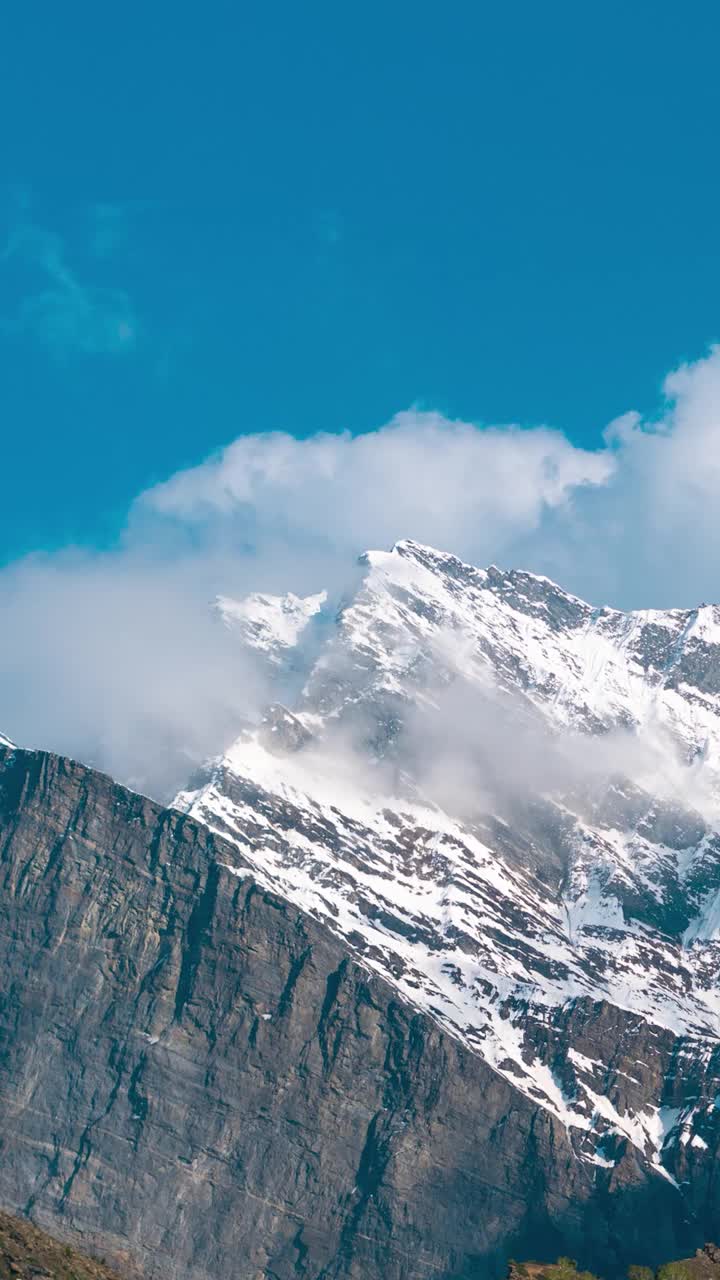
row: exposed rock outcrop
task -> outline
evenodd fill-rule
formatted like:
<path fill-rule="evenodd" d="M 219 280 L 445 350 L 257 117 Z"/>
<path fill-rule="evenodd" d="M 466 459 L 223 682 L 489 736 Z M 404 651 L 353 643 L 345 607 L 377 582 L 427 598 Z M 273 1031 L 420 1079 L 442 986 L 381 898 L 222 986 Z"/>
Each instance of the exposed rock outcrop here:
<path fill-rule="evenodd" d="M 121 1276 L 107 1268 L 103 1261 L 90 1258 L 67 1245 L 63 1245 L 25 1220 L 0 1212 L 0 1280 L 130 1280 L 131 1272 L 126 1270 Z"/>

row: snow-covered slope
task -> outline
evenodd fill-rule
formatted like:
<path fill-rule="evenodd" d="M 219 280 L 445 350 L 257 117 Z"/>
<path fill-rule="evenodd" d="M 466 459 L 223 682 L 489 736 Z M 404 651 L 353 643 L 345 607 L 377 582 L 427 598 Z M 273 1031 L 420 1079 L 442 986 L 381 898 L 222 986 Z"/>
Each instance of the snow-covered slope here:
<path fill-rule="evenodd" d="M 367 553 L 363 580 L 313 659 L 294 707 L 272 707 L 257 731 L 246 733 L 178 796 L 175 804 L 232 838 L 260 880 L 329 922 L 365 960 L 472 1049 L 568 1125 L 580 1156 L 601 1168 L 611 1164 L 609 1138 L 627 1140 L 667 1177 L 673 1151 L 703 1137 L 720 1083 L 713 1083 L 720 1008 L 720 608 L 630 614 L 593 608 L 536 574 L 478 569 L 414 542 L 400 542 L 390 552 Z M 600 1061 L 560 1026 L 587 1001 L 605 1001 L 630 1025 L 678 1037 L 678 1053 L 704 1065 L 709 1104 L 667 1107 L 667 1083 L 609 1082 Z M 286 630 L 284 606 L 261 596 L 234 606 L 246 642 L 275 655 L 280 634 L 287 649 L 325 598 L 295 601 Z"/>
<path fill-rule="evenodd" d="M 225 596 L 217 597 L 214 607 L 219 617 L 227 628 L 237 633 L 240 640 L 249 648 L 260 652 L 275 664 L 281 663 L 287 653 L 295 647 L 311 618 L 321 610 L 327 598 L 325 591 L 303 598 L 290 593 L 284 596 L 278 596 L 255 593 L 239 601 Z"/>

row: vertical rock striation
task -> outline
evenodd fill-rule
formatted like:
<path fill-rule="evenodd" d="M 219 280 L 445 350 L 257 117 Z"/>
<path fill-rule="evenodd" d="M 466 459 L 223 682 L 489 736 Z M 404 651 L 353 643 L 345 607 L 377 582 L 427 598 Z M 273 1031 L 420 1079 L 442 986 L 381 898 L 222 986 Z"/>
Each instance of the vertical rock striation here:
<path fill-rule="evenodd" d="M 115 1262 L 131 1261 L 148 1277 L 243 1280 L 457 1280 L 501 1274 L 508 1255 L 570 1253 L 610 1275 L 628 1260 L 649 1262 L 688 1251 L 717 1228 L 716 1124 L 709 1110 L 706 1138 L 709 1156 L 695 1177 L 695 1148 L 685 1150 L 686 1194 L 644 1161 L 631 1143 L 605 1168 L 578 1160 L 564 1126 L 352 958 L 325 926 L 254 883 L 236 851 L 189 818 L 161 808 L 83 766 L 52 755 L 9 750 L 0 752 L 0 1105 L 0 1202 L 69 1240 L 81 1236 Z M 681 1060 L 678 1042 L 605 1006 L 579 1001 L 560 1024 L 536 1032 L 552 1039 L 557 1072 L 570 1069 L 569 1040 L 583 1044 L 586 1060 L 605 1055 L 608 1070 L 621 1079 L 632 1033 L 633 1060 L 646 1059 L 648 1077 L 633 1084 L 635 1107 L 663 1086 Z M 674 1087 L 702 1095 L 714 1087 L 711 1062 Z"/>

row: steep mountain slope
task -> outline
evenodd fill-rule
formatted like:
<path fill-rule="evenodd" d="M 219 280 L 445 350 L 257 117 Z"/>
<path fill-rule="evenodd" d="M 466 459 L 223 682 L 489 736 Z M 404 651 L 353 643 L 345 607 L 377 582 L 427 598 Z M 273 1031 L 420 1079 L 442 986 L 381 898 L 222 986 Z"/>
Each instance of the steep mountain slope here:
<path fill-rule="evenodd" d="M 305 598 L 298 597 L 291 593 L 283 597 L 255 593 L 240 601 L 224 596 L 218 597 L 215 603 L 216 613 L 226 627 L 237 634 L 240 640 L 250 649 L 260 651 L 273 665 L 281 665 L 286 657 L 298 644 L 311 619 L 321 610 L 327 598 L 326 592 L 322 592 Z"/>
<path fill-rule="evenodd" d="M 40 753 L 0 750 L 0 1099 L 0 1202 L 68 1240 L 82 1239 L 124 1270 L 129 1257 L 146 1276 L 212 1280 L 467 1280 L 503 1274 L 507 1256 L 574 1254 L 612 1277 L 629 1261 L 652 1261 L 690 1251 L 718 1221 L 718 1189 L 712 1170 L 720 1135 L 712 1100 L 720 1089 L 717 1062 L 694 1060 L 691 1079 L 677 1071 L 683 1048 L 672 1034 L 588 1000 L 577 1001 L 545 1035 L 556 1036 L 555 1071 L 567 1079 L 574 1068 L 570 1041 L 604 1063 L 607 1084 L 643 1107 L 665 1080 L 680 1107 L 693 1095 L 707 1107 L 707 1161 L 694 1145 L 684 1146 L 685 1199 L 627 1142 L 620 1141 L 604 1166 L 576 1159 L 565 1126 L 361 965 L 325 926 L 256 884 L 239 852 L 190 819 L 159 807 L 77 764 Z"/>
<path fill-rule="evenodd" d="M 674 1040 L 677 1073 L 704 1073 L 717 1054 L 720 891 L 718 816 L 720 753 L 720 609 L 622 614 L 591 607 L 542 578 L 527 573 L 480 570 L 413 542 L 402 542 L 389 553 L 368 553 L 364 579 L 315 656 L 293 708 L 272 707 L 261 727 L 243 736 L 176 800 L 176 805 L 235 841 L 261 881 L 331 925 L 375 971 L 565 1125 L 577 1157 L 587 1166 L 612 1167 L 625 1141 L 674 1185 L 684 1184 L 688 1160 L 701 1165 L 715 1124 L 714 1097 L 681 1099 L 673 1082 L 660 1076 L 648 1096 L 638 1062 L 621 1085 L 607 1074 L 608 1045 L 589 1051 L 575 1036 L 574 1012 L 585 999 L 612 1006 L 621 1040 L 642 1025 Z"/>

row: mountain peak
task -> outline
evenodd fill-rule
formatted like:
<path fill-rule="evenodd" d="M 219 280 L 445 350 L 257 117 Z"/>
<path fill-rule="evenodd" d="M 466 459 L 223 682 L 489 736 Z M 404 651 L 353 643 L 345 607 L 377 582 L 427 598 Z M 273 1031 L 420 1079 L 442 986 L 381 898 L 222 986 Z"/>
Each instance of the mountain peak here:
<path fill-rule="evenodd" d="M 589 604 L 564 588 L 555 580 L 546 575 L 518 567 L 507 569 L 493 563 L 484 568 L 476 566 L 453 553 L 444 551 L 411 539 L 401 539 L 394 543 L 390 553 L 368 552 L 366 556 L 396 555 L 414 560 L 432 571 L 447 571 L 450 567 L 455 573 L 462 572 L 475 581 L 485 579 L 490 586 L 497 587 L 508 584 L 533 583 L 544 589 L 590 608 Z"/>
<path fill-rule="evenodd" d="M 559 1079 L 547 1027 L 582 1000 L 601 1002 L 674 1035 L 718 1041 L 716 984 L 720 968 L 720 651 L 715 610 L 623 612 L 592 607 L 543 576 L 522 570 L 482 569 L 409 538 L 361 557 L 366 569 L 351 598 L 300 656 L 309 666 L 291 698 L 280 696 L 257 731 L 246 734 L 175 804 L 237 842 L 261 881 L 329 923 L 364 960 L 520 1090 L 539 1102 L 576 1135 L 578 1153 L 598 1167 L 607 1167 L 611 1132 L 631 1141 L 664 1177 L 669 1120 L 658 1097 L 655 1111 L 633 1110 L 605 1092 L 595 1058 L 577 1041 L 572 1078 Z M 251 644 L 258 647 L 259 621 L 313 616 L 321 598 L 253 596 L 239 613 Z"/>

